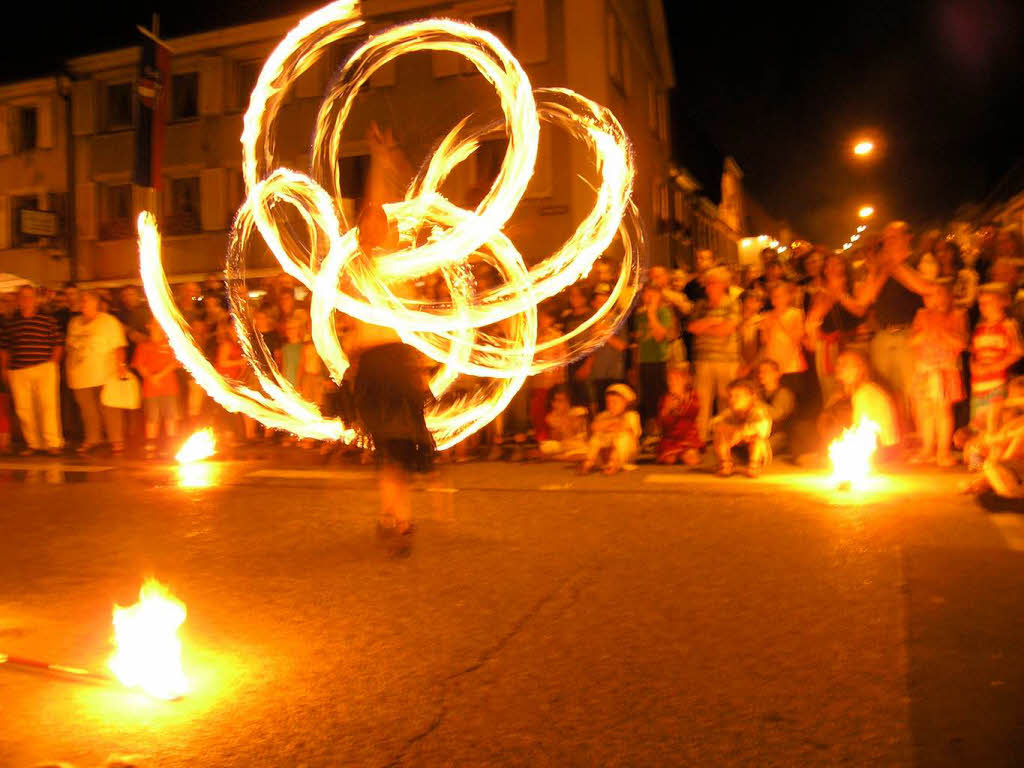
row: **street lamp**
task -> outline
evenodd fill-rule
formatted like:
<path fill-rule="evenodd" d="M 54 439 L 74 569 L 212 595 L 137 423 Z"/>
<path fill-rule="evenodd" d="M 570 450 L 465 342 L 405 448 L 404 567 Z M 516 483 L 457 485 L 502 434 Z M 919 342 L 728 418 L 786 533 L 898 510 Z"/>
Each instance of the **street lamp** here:
<path fill-rule="evenodd" d="M 869 139 L 863 139 L 854 144 L 853 151 L 854 155 L 861 157 L 866 157 L 871 155 L 875 149 L 875 143 Z"/>
<path fill-rule="evenodd" d="M 864 205 L 859 209 L 858 214 L 859 218 L 864 219 L 869 218 L 875 214 L 875 210 L 872 206 L 868 205 Z"/>

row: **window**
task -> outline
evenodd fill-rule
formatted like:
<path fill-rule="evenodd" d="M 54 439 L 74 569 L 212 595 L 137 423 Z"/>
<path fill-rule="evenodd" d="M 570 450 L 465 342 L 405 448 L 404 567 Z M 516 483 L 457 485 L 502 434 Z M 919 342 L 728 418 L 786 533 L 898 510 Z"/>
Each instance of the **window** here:
<path fill-rule="evenodd" d="M 103 240 L 125 239 L 132 237 L 132 184 L 125 183 L 104 185 L 102 189 L 101 206 L 101 216 L 99 230 L 99 238 Z"/>
<path fill-rule="evenodd" d="M 131 82 L 106 85 L 106 130 L 116 130 L 130 128 L 133 124 L 133 90 Z"/>
<path fill-rule="evenodd" d="M 508 142 L 507 138 L 503 137 L 481 141 L 478 149 L 474 156 L 476 169 L 474 178 L 473 191 L 480 198 L 488 192 L 496 180 L 507 152 Z M 473 205 L 477 204 L 480 200 L 472 200 Z"/>
<path fill-rule="evenodd" d="M 668 143 L 669 139 L 668 122 L 669 118 L 668 111 L 668 103 L 667 96 L 665 92 L 658 93 L 658 135 L 662 142 Z"/>
<path fill-rule="evenodd" d="M 653 81 L 648 81 L 648 123 L 649 127 L 652 132 L 657 132 L 659 120 L 658 114 L 659 104 L 657 89 Z"/>
<path fill-rule="evenodd" d="M 22 232 L 22 219 L 21 210 L 38 210 L 38 197 L 34 195 L 24 195 L 12 196 L 10 204 L 11 205 L 12 243 L 13 247 L 26 247 L 34 245 L 38 242 L 38 237 L 34 235 L 27 235 Z"/>
<path fill-rule="evenodd" d="M 171 88 L 171 119 L 176 121 L 194 118 L 198 116 L 198 96 L 199 76 L 197 71 L 172 75 Z"/>
<path fill-rule="evenodd" d="M 21 107 L 17 109 L 18 129 L 18 140 L 17 151 L 24 152 L 34 149 L 38 146 L 37 139 L 37 133 L 38 111 L 36 107 Z"/>
<path fill-rule="evenodd" d="M 238 65 L 238 72 L 237 83 L 238 89 L 236 102 L 241 110 L 247 110 L 252 91 L 254 90 L 262 65 L 260 60 L 241 62 Z"/>
<path fill-rule="evenodd" d="M 626 80 L 625 75 L 625 61 L 624 44 L 620 22 L 614 14 L 609 11 L 606 21 L 607 49 L 608 73 L 612 82 L 624 93 Z"/>
<path fill-rule="evenodd" d="M 515 23 L 514 12 L 510 10 L 502 12 L 479 15 L 470 18 L 470 23 L 495 35 L 509 50 L 514 52 L 516 43 L 515 34 Z"/>
<path fill-rule="evenodd" d="M 343 202 L 343 214 L 352 221 L 358 213 L 361 207 L 371 160 L 368 155 L 354 155 L 341 158 L 341 187 Z"/>
<path fill-rule="evenodd" d="M 501 12 L 472 16 L 468 19 L 469 23 L 494 35 L 514 54 L 516 44 L 514 11 L 510 10 Z M 476 67 L 463 57 L 459 56 L 459 72 L 463 74 L 478 74 Z"/>
<path fill-rule="evenodd" d="M 199 177 L 188 177 L 174 178 L 170 180 L 169 189 L 169 214 L 165 220 L 165 230 L 171 235 L 180 235 L 196 233 L 200 231 L 200 192 Z"/>

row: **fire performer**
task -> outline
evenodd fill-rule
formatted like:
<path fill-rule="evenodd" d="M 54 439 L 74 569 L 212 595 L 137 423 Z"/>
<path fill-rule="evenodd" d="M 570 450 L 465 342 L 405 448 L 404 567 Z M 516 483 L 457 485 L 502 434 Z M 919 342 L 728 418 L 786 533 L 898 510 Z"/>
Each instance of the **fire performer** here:
<path fill-rule="evenodd" d="M 382 537 L 398 539 L 403 549 L 407 549 L 409 536 L 413 531 L 410 497 L 410 474 L 430 472 L 434 463 L 435 444 L 426 424 L 424 409 L 430 399 L 428 362 L 417 350 L 403 343 L 395 329 L 362 322 L 353 318 L 353 325 L 344 340 L 345 352 L 356 362 L 353 397 L 357 420 L 362 432 L 372 440 L 378 466 L 381 507 L 378 531 Z M 389 221 L 382 204 L 389 195 L 387 188 L 394 186 L 382 180 L 401 173 L 401 154 L 390 132 L 383 132 L 374 124 L 370 128 L 371 170 L 366 199 L 358 221 L 359 244 L 368 259 L 393 250 L 397 245 L 396 233 Z"/>
<path fill-rule="evenodd" d="M 353 394 L 357 420 L 361 429 L 372 441 L 379 468 L 381 512 L 377 531 L 386 538 L 409 536 L 413 531 L 410 500 L 410 474 L 430 472 L 436 447 L 425 421 L 424 408 L 430 397 L 426 362 L 418 351 L 403 343 L 394 329 L 354 320 L 350 331 L 343 340 L 346 354 L 355 361 L 356 371 Z M 359 241 L 364 253 L 370 257 L 386 248 L 390 233 L 387 215 L 379 204 L 371 202 L 366 205 L 359 219 Z"/>

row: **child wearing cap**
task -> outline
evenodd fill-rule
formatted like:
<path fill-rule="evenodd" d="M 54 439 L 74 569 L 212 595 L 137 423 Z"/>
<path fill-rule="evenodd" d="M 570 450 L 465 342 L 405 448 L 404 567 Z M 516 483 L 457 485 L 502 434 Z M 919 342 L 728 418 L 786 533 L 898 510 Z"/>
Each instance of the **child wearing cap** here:
<path fill-rule="evenodd" d="M 619 383 L 608 387 L 605 394 L 606 409 L 597 415 L 592 423 L 586 458 L 580 470 L 585 474 L 599 465 L 604 474 L 614 474 L 628 465 L 636 454 L 641 430 L 641 426 L 638 412 L 629 408 L 637 400 L 634 391 L 626 385 Z"/>
<path fill-rule="evenodd" d="M 1018 324 L 1006 315 L 1010 299 L 1008 288 L 1002 283 L 987 283 L 979 288 L 978 303 L 980 317 L 970 341 L 971 398 L 970 409 L 972 422 L 985 420 L 985 411 L 995 402 L 1005 397 L 1009 369 L 1023 354 Z"/>

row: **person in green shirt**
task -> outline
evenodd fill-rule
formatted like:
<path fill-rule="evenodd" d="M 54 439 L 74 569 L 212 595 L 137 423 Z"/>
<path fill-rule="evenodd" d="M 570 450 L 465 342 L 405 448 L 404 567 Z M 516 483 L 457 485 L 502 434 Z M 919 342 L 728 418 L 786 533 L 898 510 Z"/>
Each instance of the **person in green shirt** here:
<path fill-rule="evenodd" d="M 635 314 L 635 328 L 640 396 L 639 409 L 643 424 L 647 429 L 657 416 L 658 405 L 666 390 L 666 370 L 671 341 L 676 337 L 674 314 L 671 308 L 663 301 L 661 291 L 649 283 L 644 288 L 640 305 Z"/>

